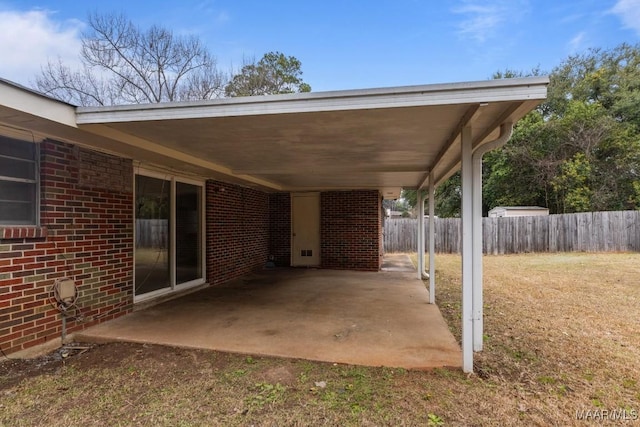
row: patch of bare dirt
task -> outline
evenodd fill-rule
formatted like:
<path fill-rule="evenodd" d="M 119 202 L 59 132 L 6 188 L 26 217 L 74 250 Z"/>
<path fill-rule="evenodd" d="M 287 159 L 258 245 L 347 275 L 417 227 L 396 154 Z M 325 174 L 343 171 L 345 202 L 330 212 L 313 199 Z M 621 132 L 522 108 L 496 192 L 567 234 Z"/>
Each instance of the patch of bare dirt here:
<path fill-rule="evenodd" d="M 8 388 L 18 383 L 24 379 L 54 372 L 71 361 L 76 359 L 89 352 L 96 347 L 96 344 L 76 343 L 72 343 L 54 351 L 34 358 L 26 359 L 19 359 L 8 356 L 3 356 L 0 360 L 0 390 Z"/>
<path fill-rule="evenodd" d="M 287 386 L 291 386 L 295 384 L 297 377 L 296 373 L 292 366 L 287 364 L 282 366 L 270 367 L 263 372 L 262 375 L 265 381 L 269 383 L 286 385 Z"/>

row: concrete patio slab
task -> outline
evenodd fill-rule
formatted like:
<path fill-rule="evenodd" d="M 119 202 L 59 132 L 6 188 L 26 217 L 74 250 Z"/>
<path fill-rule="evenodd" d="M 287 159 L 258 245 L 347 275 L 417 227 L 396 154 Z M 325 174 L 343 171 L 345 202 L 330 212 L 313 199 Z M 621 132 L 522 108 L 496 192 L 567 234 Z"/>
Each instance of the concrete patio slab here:
<path fill-rule="evenodd" d="M 428 304 L 428 291 L 417 277 L 406 255 L 386 255 L 385 264 L 389 271 L 364 272 L 311 269 L 276 269 L 266 270 L 229 285 L 213 287 L 145 309 L 94 327 L 76 335 L 76 339 L 91 341 L 125 341 L 160 344 L 253 354 L 372 366 L 384 366 L 417 369 L 461 366 L 461 350 L 447 326 L 437 306 Z"/>
<path fill-rule="evenodd" d="M 386 254 L 383 258 L 383 263 L 381 267 L 381 271 L 392 272 L 416 272 L 416 270 L 408 255 L 404 254 Z"/>

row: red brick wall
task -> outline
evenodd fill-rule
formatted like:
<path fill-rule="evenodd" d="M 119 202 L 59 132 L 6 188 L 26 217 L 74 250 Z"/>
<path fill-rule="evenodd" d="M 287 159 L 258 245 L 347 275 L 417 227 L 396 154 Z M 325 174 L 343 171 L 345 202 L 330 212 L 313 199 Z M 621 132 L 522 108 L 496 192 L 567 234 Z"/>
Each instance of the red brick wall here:
<path fill-rule="evenodd" d="M 269 243 L 269 254 L 272 255 L 277 266 L 290 266 L 291 256 L 291 198 L 290 193 L 274 193 L 269 195 L 269 218 L 270 222 L 269 233 L 270 238 Z"/>
<path fill-rule="evenodd" d="M 56 278 L 68 277 L 74 280 L 78 287 L 77 304 L 84 321 L 70 320 L 67 325 L 67 332 L 77 331 L 93 324 L 112 319 L 130 311 L 132 306 L 133 252 L 132 182 L 133 170 L 131 161 L 52 141 L 41 142 L 41 223 L 39 228 L 15 227 L 0 227 L 0 345 L 6 354 L 40 344 L 61 336 L 61 315 L 50 303 L 51 288 Z"/>
<path fill-rule="evenodd" d="M 219 284 L 243 276 L 250 272 L 264 267 L 267 261 L 269 252 L 269 197 L 266 193 L 252 189 L 211 180 L 206 183 L 206 215 L 207 279 L 210 284 Z"/>
<path fill-rule="evenodd" d="M 321 264 L 322 268 L 378 271 L 381 264 L 380 242 L 381 230 L 381 200 L 378 191 L 372 190 L 355 190 L 351 191 L 321 192 Z"/>
<path fill-rule="evenodd" d="M 41 143 L 41 227 L 0 227 L 0 345 L 7 354 L 58 338 L 61 334 L 61 316 L 50 304 L 51 288 L 56 278 L 69 277 L 77 283 L 80 319 L 70 320 L 67 325 L 68 333 L 117 317 L 130 311 L 133 303 L 133 167 L 131 161 L 53 141 Z M 274 255 L 279 265 L 290 265 L 291 206 L 289 193 L 267 194 L 257 190 L 209 180 L 206 185 L 206 208 L 207 280 L 214 285 L 237 278 L 264 266 L 270 254 Z M 380 198 L 377 191 L 321 192 L 321 261 L 324 268 L 367 270 L 379 270 L 381 258 L 379 240 L 381 231 Z"/>

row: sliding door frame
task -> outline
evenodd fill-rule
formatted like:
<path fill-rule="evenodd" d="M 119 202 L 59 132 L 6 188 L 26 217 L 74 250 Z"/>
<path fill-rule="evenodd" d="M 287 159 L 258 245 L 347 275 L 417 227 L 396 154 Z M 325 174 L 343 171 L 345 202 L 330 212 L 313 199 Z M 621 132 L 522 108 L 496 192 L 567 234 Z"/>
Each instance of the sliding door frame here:
<path fill-rule="evenodd" d="M 166 172 L 136 167 L 134 173 L 133 219 L 134 223 L 134 259 L 133 292 L 134 303 L 146 301 L 165 295 L 193 288 L 202 285 L 206 282 L 206 249 L 205 245 L 206 229 L 206 188 L 205 181 L 186 177 Z M 136 246 L 136 206 L 135 181 L 137 176 L 143 176 L 168 181 L 170 185 L 169 197 L 170 201 L 169 224 L 169 246 L 168 250 L 170 282 L 170 286 L 136 296 L 135 266 Z M 198 205 L 200 211 L 198 215 L 199 223 L 198 241 L 200 264 L 200 278 L 181 283 L 176 283 L 176 186 L 177 182 L 198 186 L 200 190 Z"/>

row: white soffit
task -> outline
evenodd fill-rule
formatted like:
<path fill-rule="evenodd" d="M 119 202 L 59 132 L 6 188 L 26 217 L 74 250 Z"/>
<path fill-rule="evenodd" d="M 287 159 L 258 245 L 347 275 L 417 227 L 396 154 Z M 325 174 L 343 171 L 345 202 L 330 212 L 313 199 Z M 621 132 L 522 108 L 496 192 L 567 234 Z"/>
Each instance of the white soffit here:
<path fill-rule="evenodd" d="M 254 186 L 271 191 L 309 191 L 371 188 L 395 197 L 400 187 L 414 188 L 426 185 L 429 171 L 433 169 L 435 182 L 439 183 L 459 168 L 461 126 L 471 126 L 475 146 L 497 137 L 501 123 L 516 121 L 545 99 L 548 77 L 514 79 L 360 90 L 233 98 L 205 101 L 107 107 L 73 107 L 0 81 L 0 95 L 8 90 L 13 98 L 9 103 L 4 96 L 0 97 L 0 122 L 32 129 L 100 150 L 116 153 L 147 163 L 208 177 Z"/>

